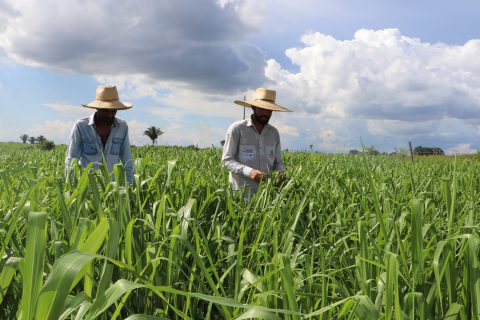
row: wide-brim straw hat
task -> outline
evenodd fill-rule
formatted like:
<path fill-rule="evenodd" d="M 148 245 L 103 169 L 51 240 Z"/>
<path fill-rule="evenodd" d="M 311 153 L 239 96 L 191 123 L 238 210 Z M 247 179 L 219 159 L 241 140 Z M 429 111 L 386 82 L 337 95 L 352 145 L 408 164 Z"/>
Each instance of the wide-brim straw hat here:
<path fill-rule="evenodd" d="M 116 110 L 120 110 L 129 109 L 133 107 L 133 105 L 129 103 L 124 103 L 120 102 L 116 86 L 98 86 L 96 90 L 96 96 L 95 100 L 91 102 L 86 104 L 82 104 L 83 107 L 91 108 L 95 109 Z"/>
<path fill-rule="evenodd" d="M 247 107 L 255 106 L 264 109 L 281 112 L 292 112 L 286 108 L 275 103 L 276 91 L 263 88 L 257 88 L 254 95 L 254 100 L 250 101 L 235 100 L 234 103 L 242 106 Z"/>

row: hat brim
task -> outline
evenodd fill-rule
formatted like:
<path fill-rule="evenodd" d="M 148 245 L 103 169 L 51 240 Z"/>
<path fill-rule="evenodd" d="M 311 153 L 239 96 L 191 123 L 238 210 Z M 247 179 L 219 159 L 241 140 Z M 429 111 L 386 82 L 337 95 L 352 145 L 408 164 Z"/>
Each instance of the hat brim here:
<path fill-rule="evenodd" d="M 255 106 L 264 109 L 280 112 L 292 112 L 292 111 L 282 106 L 275 104 L 275 103 L 263 100 L 243 101 L 239 100 L 235 100 L 234 103 L 242 106 L 247 107 Z"/>
<path fill-rule="evenodd" d="M 129 103 L 123 103 L 119 101 L 100 101 L 96 100 L 91 102 L 87 104 L 82 104 L 83 107 L 95 109 L 112 110 L 122 110 L 129 109 L 133 107 L 133 105 Z"/>

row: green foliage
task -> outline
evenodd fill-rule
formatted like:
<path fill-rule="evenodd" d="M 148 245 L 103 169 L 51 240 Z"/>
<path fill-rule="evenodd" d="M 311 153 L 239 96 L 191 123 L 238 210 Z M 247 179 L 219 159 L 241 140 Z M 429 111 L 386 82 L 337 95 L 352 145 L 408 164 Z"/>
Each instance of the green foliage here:
<path fill-rule="evenodd" d="M 65 146 L 59 146 L 50 152 L 19 143 L 0 145 L 0 308 L 3 318 L 42 319 L 271 319 L 476 319 L 480 308 L 478 215 L 480 203 L 480 166 L 475 158 L 424 157 L 412 162 L 402 157 L 333 155 L 285 152 L 283 157 L 289 176 L 280 187 L 271 179 L 261 185 L 259 192 L 248 202 L 230 190 L 227 172 L 220 167 L 221 150 L 172 147 L 134 147 L 135 176 L 133 185 L 126 184 L 122 165 L 115 166 L 113 180 L 107 171 L 75 166 L 73 177 L 67 183 L 64 178 Z"/>
<path fill-rule="evenodd" d="M 27 134 L 24 134 L 20 136 L 20 138 L 24 144 L 27 142 L 28 138 L 29 138 Z"/>
<path fill-rule="evenodd" d="M 38 145 L 41 150 L 48 151 L 53 150 L 55 147 L 55 145 L 53 141 L 44 139 L 39 142 Z"/>
<path fill-rule="evenodd" d="M 445 154 L 443 150 L 440 148 L 435 148 L 418 146 L 416 147 L 415 147 L 413 151 L 415 155 L 426 155 L 424 156 L 433 155 L 443 155 Z"/>
<path fill-rule="evenodd" d="M 144 135 L 148 136 L 152 141 L 152 145 L 154 145 L 158 137 L 163 134 L 163 131 L 161 129 L 154 126 L 151 126 L 144 131 Z"/>
<path fill-rule="evenodd" d="M 365 147 L 364 146 L 364 150 L 363 152 L 368 155 L 377 155 L 381 153 L 372 145 L 373 146 Z"/>

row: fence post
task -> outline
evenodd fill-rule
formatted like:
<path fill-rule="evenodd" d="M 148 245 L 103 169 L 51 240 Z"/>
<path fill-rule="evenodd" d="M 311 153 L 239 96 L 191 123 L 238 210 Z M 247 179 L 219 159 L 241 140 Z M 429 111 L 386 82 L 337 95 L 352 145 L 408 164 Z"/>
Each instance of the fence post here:
<path fill-rule="evenodd" d="M 412 149 L 412 145 L 410 141 L 409 142 L 409 148 L 412 162 L 414 161 L 414 157 Z"/>

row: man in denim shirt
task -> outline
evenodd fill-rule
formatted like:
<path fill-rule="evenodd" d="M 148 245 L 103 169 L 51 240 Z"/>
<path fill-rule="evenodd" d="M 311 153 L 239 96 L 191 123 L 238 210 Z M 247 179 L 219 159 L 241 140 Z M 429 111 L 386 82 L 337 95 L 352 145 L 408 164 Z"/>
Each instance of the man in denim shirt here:
<path fill-rule="evenodd" d="M 225 140 L 221 162 L 223 167 L 229 171 L 229 180 L 234 191 L 246 186 L 245 196 L 250 197 L 258 190 L 259 182 L 270 175 L 271 171 L 279 171 L 284 173 L 285 171 L 281 156 L 281 152 L 280 137 L 277 129 L 268 123 L 273 111 L 285 112 L 291 111 L 275 103 L 276 91 L 262 88 L 257 88 L 253 101 L 235 101 L 235 103 L 243 106 L 252 108 L 253 113 L 249 119 L 235 122 L 228 128 Z"/>
<path fill-rule="evenodd" d="M 94 162 L 93 167 L 98 169 L 100 165 L 103 161 L 102 154 L 104 155 L 109 171 L 112 172 L 113 166 L 121 161 L 125 165 L 126 176 L 129 183 L 133 183 L 133 174 L 134 168 L 130 148 L 127 123 L 123 120 L 115 117 L 117 110 L 129 109 L 133 107 L 131 104 L 119 102 L 118 91 L 115 86 L 99 86 L 96 91 L 96 100 L 82 106 L 98 110 L 89 117 L 77 120 L 72 129 L 66 155 L 66 172 L 70 172 L 70 164 L 73 158 L 79 159 L 79 163 L 82 167 L 86 167 L 89 163 Z"/>

